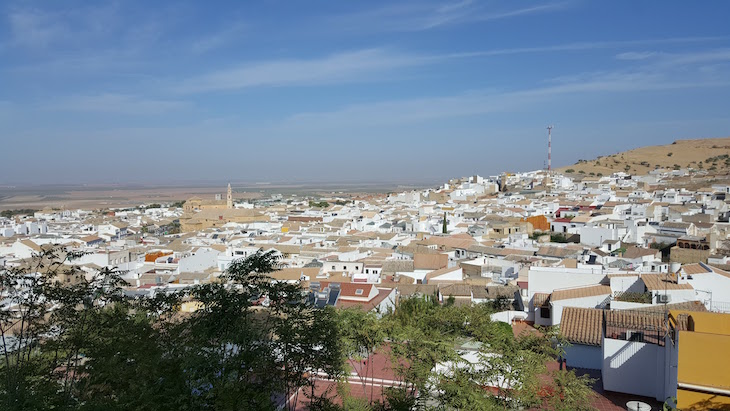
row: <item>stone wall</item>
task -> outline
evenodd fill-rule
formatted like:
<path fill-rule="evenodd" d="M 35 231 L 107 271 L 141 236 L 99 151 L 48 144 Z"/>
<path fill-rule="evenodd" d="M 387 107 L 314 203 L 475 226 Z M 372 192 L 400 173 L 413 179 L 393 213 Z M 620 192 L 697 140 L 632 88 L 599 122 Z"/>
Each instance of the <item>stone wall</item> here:
<path fill-rule="evenodd" d="M 690 249 L 680 248 L 676 246 L 672 246 L 670 252 L 670 262 L 675 262 L 683 264 L 696 263 L 698 262 L 707 263 L 707 260 L 710 255 L 710 251 L 706 250 Z"/>

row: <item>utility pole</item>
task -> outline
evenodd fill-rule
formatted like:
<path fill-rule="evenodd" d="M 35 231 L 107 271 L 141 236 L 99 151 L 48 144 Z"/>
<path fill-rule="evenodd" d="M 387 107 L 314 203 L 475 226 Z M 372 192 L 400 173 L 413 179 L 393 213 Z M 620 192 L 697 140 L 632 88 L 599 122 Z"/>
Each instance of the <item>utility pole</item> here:
<path fill-rule="evenodd" d="M 548 132 L 548 175 L 552 174 L 551 173 L 551 131 L 554 126 L 550 124 L 547 128 Z"/>

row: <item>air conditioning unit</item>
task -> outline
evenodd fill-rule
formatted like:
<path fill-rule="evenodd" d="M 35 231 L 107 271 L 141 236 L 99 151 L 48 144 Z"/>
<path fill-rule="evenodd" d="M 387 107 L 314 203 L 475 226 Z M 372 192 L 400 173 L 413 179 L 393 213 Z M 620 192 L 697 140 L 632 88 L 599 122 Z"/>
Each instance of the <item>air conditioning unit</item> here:
<path fill-rule="evenodd" d="M 663 303 L 665 304 L 670 302 L 671 300 L 670 295 L 666 294 L 660 294 L 657 296 L 658 302 L 659 303 Z"/>

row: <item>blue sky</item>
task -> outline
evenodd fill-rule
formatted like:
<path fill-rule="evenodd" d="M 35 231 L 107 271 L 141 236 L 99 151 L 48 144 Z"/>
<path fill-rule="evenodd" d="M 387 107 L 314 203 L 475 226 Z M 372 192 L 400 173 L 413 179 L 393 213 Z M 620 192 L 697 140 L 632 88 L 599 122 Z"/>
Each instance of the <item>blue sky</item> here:
<path fill-rule="evenodd" d="M 554 123 L 553 166 L 645 145 L 667 144 L 676 139 L 730 136 L 730 2 L 721 1 L 603 2 L 572 0 L 554 2 L 422 1 L 268 1 L 185 1 L 54 2 L 4 1 L 0 6 L 0 135 L 3 143 L 0 183 L 66 183 L 216 181 L 437 181 L 460 176 L 542 168 L 546 159 L 546 126 Z"/>

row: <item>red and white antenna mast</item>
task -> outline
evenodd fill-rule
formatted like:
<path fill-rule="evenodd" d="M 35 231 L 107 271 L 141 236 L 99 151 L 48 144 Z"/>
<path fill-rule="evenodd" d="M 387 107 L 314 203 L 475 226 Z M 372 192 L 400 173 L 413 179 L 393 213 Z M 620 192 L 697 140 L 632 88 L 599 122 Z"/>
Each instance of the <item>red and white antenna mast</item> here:
<path fill-rule="evenodd" d="M 551 131 L 553 127 L 553 125 L 549 125 L 547 128 L 548 132 L 548 174 L 551 174 Z"/>

